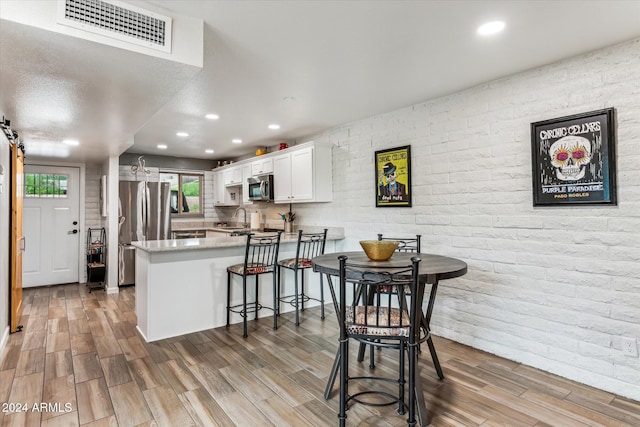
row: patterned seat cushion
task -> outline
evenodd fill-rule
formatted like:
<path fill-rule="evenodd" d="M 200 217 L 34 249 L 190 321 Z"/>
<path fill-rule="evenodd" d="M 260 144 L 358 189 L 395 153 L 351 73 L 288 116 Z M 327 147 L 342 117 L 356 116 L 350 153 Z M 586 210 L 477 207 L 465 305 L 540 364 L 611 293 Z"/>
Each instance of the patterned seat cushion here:
<path fill-rule="evenodd" d="M 246 275 L 252 275 L 272 272 L 274 270 L 272 265 L 256 264 L 248 264 L 246 271 Z M 244 264 L 236 264 L 236 265 L 229 266 L 227 270 L 235 274 L 244 275 L 245 271 Z"/>
<path fill-rule="evenodd" d="M 383 307 L 367 306 L 365 321 L 365 306 L 356 306 L 356 315 L 354 320 L 354 313 L 352 305 L 345 308 L 346 312 L 345 316 L 347 328 L 349 334 L 373 335 L 382 336 L 392 336 L 409 337 L 409 318 L 408 313 L 397 308 L 390 308 L 390 315 L 388 307 Z M 400 316 L 402 316 L 402 327 L 400 327 Z"/>
<path fill-rule="evenodd" d="M 292 269 L 295 268 L 295 264 L 296 260 L 295 258 L 289 258 L 291 259 L 286 259 L 279 261 L 279 265 L 283 267 Z M 308 268 L 312 266 L 312 260 L 308 258 L 300 258 L 298 263 L 298 267 L 296 268 Z"/>

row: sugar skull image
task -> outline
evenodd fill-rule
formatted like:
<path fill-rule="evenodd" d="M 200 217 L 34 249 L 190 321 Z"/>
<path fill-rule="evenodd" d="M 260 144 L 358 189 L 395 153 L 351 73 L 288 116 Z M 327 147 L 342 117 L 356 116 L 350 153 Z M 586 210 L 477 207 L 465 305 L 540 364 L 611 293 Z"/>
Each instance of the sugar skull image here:
<path fill-rule="evenodd" d="M 549 153 L 551 165 L 555 168 L 557 178 L 563 181 L 577 181 L 584 177 L 586 170 L 586 166 L 590 163 L 592 156 L 590 141 L 583 137 L 570 135 L 562 138 L 553 143 L 549 149 Z"/>

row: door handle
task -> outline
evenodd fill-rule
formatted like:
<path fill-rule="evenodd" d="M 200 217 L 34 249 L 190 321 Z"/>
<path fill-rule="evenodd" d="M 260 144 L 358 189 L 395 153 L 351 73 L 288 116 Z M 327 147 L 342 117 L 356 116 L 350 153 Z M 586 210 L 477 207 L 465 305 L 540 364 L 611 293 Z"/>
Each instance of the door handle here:
<path fill-rule="evenodd" d="M 71 231 L 68 231 L 68 234 L 76 234 L 79 232 L 77 231 L 79 230 L 75 229 Z"/>
<path fill-rule="evenodd" d="M 26 250 L 26 236 L 25 238 L 24 236 L 20 238 L 21 242 L 21 252 L 25 252 Z"/>
<path fill-rule="evenodd" d="M 266 196 L 266 181 L 261 181 L 260 186 L 260 193 L 262 198 L 265 198 Z"/>

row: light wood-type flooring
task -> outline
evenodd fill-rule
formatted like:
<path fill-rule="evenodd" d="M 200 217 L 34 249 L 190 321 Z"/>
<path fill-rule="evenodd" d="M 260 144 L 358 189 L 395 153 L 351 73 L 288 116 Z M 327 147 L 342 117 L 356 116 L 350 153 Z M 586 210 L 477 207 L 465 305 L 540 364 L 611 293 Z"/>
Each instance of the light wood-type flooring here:
<path fill-rule="evenodd" d="M 271 317 L 250 322 L 249 339 L 241 338 L 241 325 L 214 329 L 146 344 L 135 331 L 134 288 L 122 288 L 119 294 L 107 295 L 102 291 L 89 292 L 83 284 L 24 289 L 23 332 L 11 335 L 0 360 L 0 426 L 199 426 L 337 426 L 337 386 L 328 402 L 322 397 L 337 345 L 337 327 L 333 310 L 327 304 L 327 318 L 320 321 L 319 308 L 305 310 L 299 328 L 293 324 L 293 313 L 282 314 L 278 331 L 272 331 Z M 640 426 L 640 403 L 589 387 L 437 337 L 435 341 L 446 378 L 438 381 L 427 351 L 420 355 L 421 372 L 426 402 L 435 426 Z M 355 404 L 348 412 L 348 425 L 377 426 L 406 426 L 406 417 L 395 414 L 395 407 L 369 407 Z M 395 373 L 395 355 L 393 351 L 376 351 L 377 372 Z M 351 373 L 369 371 L 365 363 L 355 367 L 356 345 L 352 345 Z"/>

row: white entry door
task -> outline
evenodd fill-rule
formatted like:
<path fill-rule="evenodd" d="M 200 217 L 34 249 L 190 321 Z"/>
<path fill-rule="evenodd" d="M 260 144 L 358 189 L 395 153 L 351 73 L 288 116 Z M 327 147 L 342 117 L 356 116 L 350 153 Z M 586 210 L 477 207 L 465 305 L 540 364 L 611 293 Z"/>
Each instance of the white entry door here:
<path fill-rule="evenodd" d="M 79 282 L 79 240 L 81 233 L 79 221 L 80 204 L 79 185 L 79 169 L 72 167 L 46 166 L 24 166 L 24 199 L 23 218 L 25 242 L 25 251 L 23 257 L 23 287 L 28 287 Z"/>

